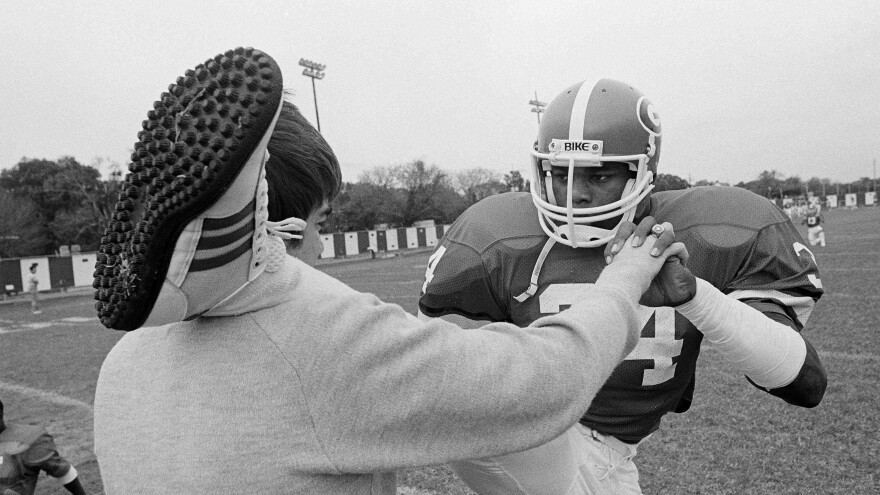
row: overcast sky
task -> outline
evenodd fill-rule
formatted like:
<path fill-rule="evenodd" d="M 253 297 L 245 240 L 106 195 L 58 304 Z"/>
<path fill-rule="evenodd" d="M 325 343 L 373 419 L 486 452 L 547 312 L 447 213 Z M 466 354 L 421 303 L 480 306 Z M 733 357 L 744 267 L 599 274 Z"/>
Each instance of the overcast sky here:
<path fill-rule="evenodd" d="M 283 69 L 285 86 L 294 91 L 293 101 L 314 124 L 316 116 L 310 79 L 301 75 L 300 57 L 326 64 L 326 77 L 316 83 L 321 129 L 341 161 L 344 181 L 355 181 L 364 169 L 422 159 L 450 172 L 479 166 L 504 173 L 516 169 L 530 176 L 528 151 L 537 133 L 537 120 L 528 103 L 535 96 L 546 102 L 572 83 L 592 77 L 616 77 L 644 91 L 659 110 L 664 130 L 660 171 L 695 181 L 703 179 L 733 183 L 755 179 L 762 170 L 775 170 L 784 175 L 849 181 L 874 175 L 873 159 L 880 159 L 880 9 L 875 0 L 698 2 L 694 1 L 429 1 L 152 1 L 148 2 L 3 0 L 0 22 L 0 169 L 14 166 L 22 157 L 56 159 L 67 154 L 88 165 L 100 158 L 126 164 L 142 120 L 162 91 L 187 69 L 231 47 L 252 46 L 271 54 Z"/>

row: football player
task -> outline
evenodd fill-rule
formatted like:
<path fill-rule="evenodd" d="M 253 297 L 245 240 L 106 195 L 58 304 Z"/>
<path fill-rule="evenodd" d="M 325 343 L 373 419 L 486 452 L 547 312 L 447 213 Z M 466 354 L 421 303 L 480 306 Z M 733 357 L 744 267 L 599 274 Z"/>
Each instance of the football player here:
<path fill-rule="evenodd" d="M 59 454 L 53 438 L 44 428 L 38 426 L 15 424 L 5 424 L 3 404 L 0 400 L 0 492 L 4 495 L 30 495 L 34 493 L 40 471 L 45 471 L 48 475 L 58 479 L 61 484 L 73 495 L 86 495 L 78 477 L 78 473 L 74 466 Z"/>
<path fill-rule="evenodd" d="M 822 225 L 822 219 L 818 205 L 813 205 L 808 208 L 806 216 L 802 223 L 808 226 L 808 238 L 810 246 L 816 246 L 817 244 L 823 247 L 826 247 L 825 234 Z"/>
<path fill-rule="evenodd" d="M 633 230 L 633 223 L 650 216 L 671 224 L 691 255 L 686 265 L 696 277 L 696 297 L 686 288 L 671 300 L 688 302 L 674 308 L 639 307 L 644 325 L 638 345 L 616 369 L 576 426 L 550 443 L 517 454 L 453 464 L 454 472 L 479 494 L 641 493 L 633 457 L 640 443 L 657 430 L 666 412 L 684 413 L 690 406 L 695 384 L 695 367 L 703 338 L 712 342 L 756 387 L 799 407 L 814 407 L 822 400 L 826 384 L 825 372 L 815 350 L 800 334 L 823 290 L 815 259 L 786 215 L 767 200 L 737 187 L 707 187 L 652 193 L 661 147 L 661 123 L 656 108 L 640 91 L 618 80 L 583 81 L 566 89 L 547 106 L 532 153 L 533 178 L 530 192 L 514 192 L 488 197 L 465 211 L 455 222 L 430 258 L 419 304 L 420 317 L 441 317 L 465 326 L 500 320 L 524 326 L 541 317 L 559 312 L 581 298 Z"/>
<path fill-rule="evenodd" d="M 29 267 L 28 286 L 28 290 L 31 294 L 31 305 L 33 314 L 40 314 L 42 312 L 39 306 L 39 298 L 38 291 L 39 279 L 36 274 L 38 265 L 38 263 L 34 263 Z"/>

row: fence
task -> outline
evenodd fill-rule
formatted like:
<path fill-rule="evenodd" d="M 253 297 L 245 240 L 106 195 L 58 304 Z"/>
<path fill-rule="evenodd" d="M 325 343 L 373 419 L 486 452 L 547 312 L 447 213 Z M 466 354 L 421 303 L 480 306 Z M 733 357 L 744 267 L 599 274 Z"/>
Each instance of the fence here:
<path fill-rule="evenodd" d="M 843 207 L 866 206 L 872 206 L 878 203 L 877 193 L 873 191 L 867 192 L 849 193 L 838 195 L 828 195 L 820 202 L 825 206 L 831 208 Z M 784 204 L 783 200 L 777 198 L 772 201 L 782 208 Z"/>
<path fill-rule="evenodd" d="M 24 292 L 26 282 L 30 277 L 30 265 L 37 264 L 38 289 L 42 291 L 84 286 L 91 286 L 96 262 L 96 253 L 72 253 L 68 255 L 56 256 L 40 256 L 0 260 L 0 286 L 5 294 L 19 293 Z M 444 225 L 425 227 L 416 227 L 328 234 L 320 236 L 323 246 L 322 259 L 347 257 L 369 252 L 393 251 L 436 246 L 448 227 Z"/>
<path fill-rule="evenodd" d="M 826 198 L 826 206 L 833 208 L 840 206 L 852 207 L 855 206 L 871 206 L 876 204 L 877 202 L 876 192 L 866 192 L 864 193 L 851 193 L 840 195 L 828 195 Z"/>
<path fill-rule="evenodd" d="M 30 265 L 37 264 L 36 276 L 39 282 L 38 287 L 39 291 L 68 288 L 76 286 L 91 286 L 96 262 L 96 253 L 76 253 L 66 256 L 40 256 L 15 259 L 8 259 L 0 260 L 0 286 L 5 294 L 24 292 L 26 282 L 30 276 Z"/>
<path fill-rule="evenodd" d="M 445 225 L 438 225 L 427 227 L 414 227 L 383 230 L 375 230 L 329 234 L 322 235 L 323 250 L 321 254 L 321 259 L 346 257 L 369 252 L 395 251 L 400 250 L 436 246 L 449 226 Z"/>

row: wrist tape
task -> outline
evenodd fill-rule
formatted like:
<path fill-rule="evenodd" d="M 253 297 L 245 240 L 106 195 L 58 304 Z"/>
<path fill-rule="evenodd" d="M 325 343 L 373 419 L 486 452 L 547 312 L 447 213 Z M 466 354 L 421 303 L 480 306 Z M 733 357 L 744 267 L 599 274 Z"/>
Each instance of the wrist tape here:
<path fill-rule="evenodd" d="M 800 334 L 790 327 L 772 320 L 759 311 L 742 302 L 727 296 L 706 281 L 697 277 L 697 290 L 694 299 L 675 308 L 681 314 L 691 321 L 722 354 L 726 359 L 758 385 L 767 389 L 774 389 L 788 385 L 798 376 L 806 356 L 806 344 Z"/>
<path fill-rule="evenodd" d="M 69 471 L 59 479 L 60 484 L 65 485 L 71 482 L 76 479 L 78 475 L 77 471 L 73 465 L 71 465 Z"/>

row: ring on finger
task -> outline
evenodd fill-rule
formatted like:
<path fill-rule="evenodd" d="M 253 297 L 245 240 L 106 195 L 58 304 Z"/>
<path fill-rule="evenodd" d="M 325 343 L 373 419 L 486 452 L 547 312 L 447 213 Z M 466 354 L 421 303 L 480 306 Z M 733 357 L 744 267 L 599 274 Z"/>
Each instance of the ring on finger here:
<path fill-rule="evenodd" d="M 665 231 L 665 227 L 661 224 L 655 224 L 651 229 L 651 234 L 659 238 Z"/>

